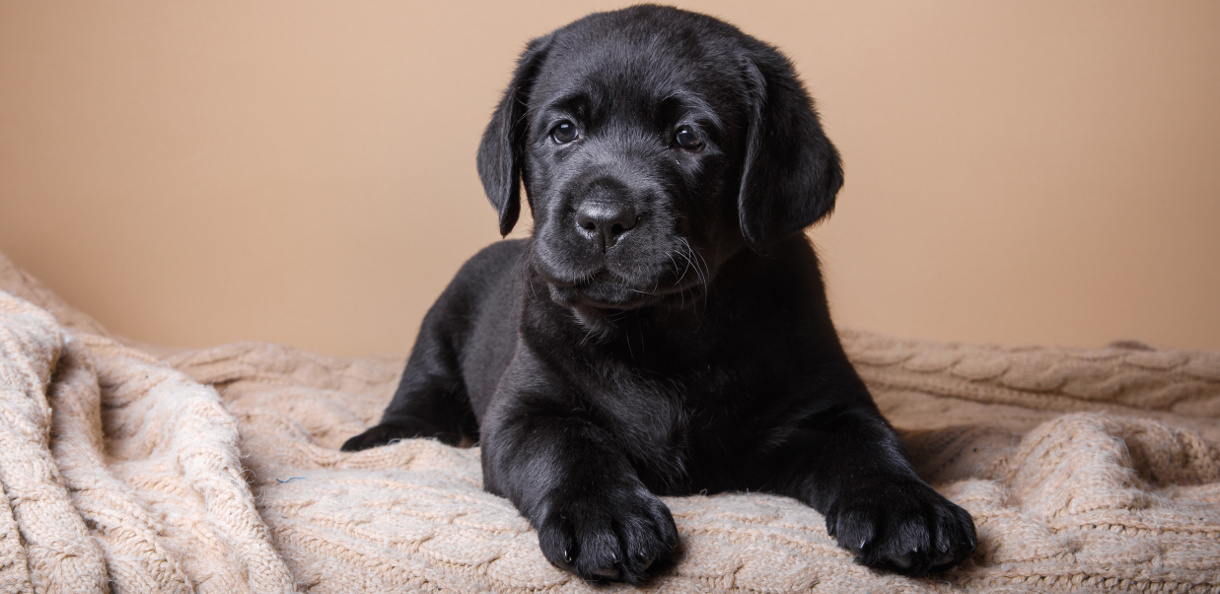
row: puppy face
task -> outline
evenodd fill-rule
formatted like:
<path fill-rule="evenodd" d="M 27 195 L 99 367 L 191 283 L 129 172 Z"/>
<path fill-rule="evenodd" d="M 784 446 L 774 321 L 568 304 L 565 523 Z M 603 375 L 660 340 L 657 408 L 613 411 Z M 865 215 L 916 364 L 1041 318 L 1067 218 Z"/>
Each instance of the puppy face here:
<path fill-rule="evenodd" d="M 534 81 L 524 153 L 527 191 L 535 219 L 533 257 L 534 269 L 548 281 L 554 301 L 583 308 L 633 308 L 674 298 L 699 287 L 727 250 L 745 245 L 736 231 L 734 165 L 740 161 L 742 100 L 706 67 L 711 60 L 686 57 L 704 52 L 697 42 L 675 43 L 645 33 L 642 39 L 633 38 L 631 29 L 619 29 L 597 40 L 581 35 L 563 35 L 551 42 L 550 55 Z"/>
<path fill-rule="evenodd" d="M 787 61 L 777 51 L 716 20 L 669 8 L 641 6 L 623 11 L 593 15 L 530 43 L 480 146 L 479 170 L 489 197 L 500 212 L 502 233 L 507 233 L 516 221 L 519 205 L 518 184 L 523 180 L 535 222 L 531 266 L 549 285 L 552 300 L 575 310 L 585 323 L 606 312 L 661 304 L 682 306 L 707 288 L 722 261 L 746 246 L 763 252 L 769 242 L 798 231 L 829 211 L 842 177 L 837 154 L 822 132 L 808 98 Z"/>

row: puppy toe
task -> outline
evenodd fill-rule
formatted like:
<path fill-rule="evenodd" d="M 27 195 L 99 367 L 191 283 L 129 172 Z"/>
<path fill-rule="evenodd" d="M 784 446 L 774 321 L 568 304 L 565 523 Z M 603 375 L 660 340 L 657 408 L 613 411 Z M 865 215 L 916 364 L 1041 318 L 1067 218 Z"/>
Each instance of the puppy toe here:
<path fill-rule="evenodd" d="M 893 555 L 886 557 L 890 562 L 896 566 L 903 569 L 909 569 L 912 567 L 913 563 L 911 555 L 907 554 L 908 555 Z"/>
<path fill-rule="evenodd" d="M 571 571 L 575 571 L 575 563 L 580 551 L 576 543 L 571 525 L 564 517 L 555 517 L 544 522 L 538 528 L 539 544 L 542 551 L 547 560 L 557 567 Z"/>
<path fill-rule="evenodd" d="M 619 579 L 620 569 L 618 565 L 621 558 L 620 550 L 621 545 L 608 522 L 595 521 L 580 527 L 580 553 L 575 562 L 575 572 L 585 579 L 595 581 L 603 579 L 615 580 Z"/>
<path fill-rule="evenodd" d="M 932 571 L 941 571 L 959 563 L 969 557 L 977 547 L 977 532 L 970 514 L 960 507 L 946 500 L 943 506 L 938 507 L 937 526 L 938 535 L 936 548 L 938 555 L 932 562 Z"/>
<path fill-rule="evenodd" d="M 873 540 L 877 532 L 876 523 L 877 519 L 867 512 L 863 510 L 852 509 L 840 510 L 833 508 L 826 516 L 828 532 L 845 548 L 859 555 Z"/>
<path fill-rule="evenodd" d="M 620 564 L 622 571 L 622 580 L 637 584 L 647 575 L 649 569 L 653 567 L 659 559 L 667 559 L 670 552 L 677 544 L 676 529 L 671 518 L 667 515 L 659 520 L 645 517 L 632 519 L 621 524 L 618 529 L 623 542 L 625 555 Z"/>
<path fill-rule="evenodd" d="M 617 567 L 614 566 L 600 567 L 592 572 L 596 577 L 612 581 L 620 580 L 622 573 Z"/>

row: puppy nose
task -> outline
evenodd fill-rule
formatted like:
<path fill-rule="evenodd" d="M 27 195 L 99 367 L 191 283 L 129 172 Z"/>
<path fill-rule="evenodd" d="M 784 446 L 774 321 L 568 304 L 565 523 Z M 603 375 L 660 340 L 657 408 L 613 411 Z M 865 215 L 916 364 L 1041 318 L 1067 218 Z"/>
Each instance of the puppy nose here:
<path fill-rule="evenodd" d="M 635 226 L 639 219 L 636 210 L 629 205 L 590 200 L 583 203 L 578 207 L 576 214 L 576 223 L 584 232 L 586 236 L 599 241 L 604 250 L 616 244 L 620 237 Z"/>

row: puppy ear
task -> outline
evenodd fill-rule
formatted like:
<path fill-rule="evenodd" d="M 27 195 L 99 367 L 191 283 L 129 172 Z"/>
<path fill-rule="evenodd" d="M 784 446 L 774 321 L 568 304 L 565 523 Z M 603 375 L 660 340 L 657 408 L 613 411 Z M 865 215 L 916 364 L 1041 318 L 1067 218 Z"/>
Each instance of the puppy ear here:
<path fill-rule="evenodd" d="M 748 127 L 738 206 L 740 226 L 747 245 L 761 253 L 767 243 L 800 231 L 829 213 L 833 208 L 836 194 L 843 184 L 843 175 L 838 152 L 823 132 L 811 99 L 796 76 L 790 62 L 774 48 L 760 43 L 749 52 L 746 67 L 746 79 L 750 89 L 748 101 Z"/>
<path fill-rule="evenodd" d="M 503 237 L 513 229 L 520 212 L 520 186 L 523 162 L 522 156 L 527 129 L 527 109 L 534 78 L 549 46 L 549 37 L 543 37 L 531 41 L 519 59 L 512 79 L 484 132 L 477 155 L 477 168 L 487 196 L 499 213 L 500 230 Z"/>

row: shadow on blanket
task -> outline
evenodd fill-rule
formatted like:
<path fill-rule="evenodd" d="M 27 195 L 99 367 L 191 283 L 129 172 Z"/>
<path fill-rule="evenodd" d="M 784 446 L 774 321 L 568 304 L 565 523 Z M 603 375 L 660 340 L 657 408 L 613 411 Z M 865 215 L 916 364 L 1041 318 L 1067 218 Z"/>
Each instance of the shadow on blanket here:
<path fill-rule="evenodd" d="M 393 391 L 403 360 L 396 358 L 337 359 L 267 344 L 241 344 L 177 352 L 125 343 L 65 304 L 0 254 L 0 591 L 265 592 L 519 591 L 619 591 L 627 586 L 593 587 L 549 566 L 538 550 L 536 536 L 508 502 L 481 491 L 478 452 L 418 439 L 352 454 L 336 451 L 342 440 L 375 420 Z M 644 590 L 672 592 L 767 591 L 1216 591 L 1220 579 L 1220 353 L 1158 350 L 1131 342 L 1100 350 L 1010 348 L 897 340 L 869 333 L 843 332 L 844 343 L 887 416 L 903 431 L 921 470 L 942 492 L 969 510 L 979 526 L 980 548 L 967 564 L 932 581 L 871 573 L 833 544 L 818 513 L 791 500 L 757 493 L 667 498 L 684 541 L 681 560 Z"/>

